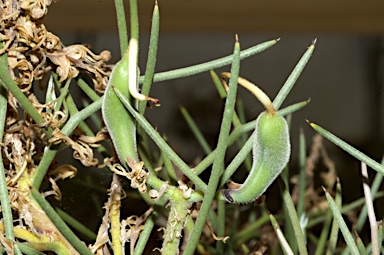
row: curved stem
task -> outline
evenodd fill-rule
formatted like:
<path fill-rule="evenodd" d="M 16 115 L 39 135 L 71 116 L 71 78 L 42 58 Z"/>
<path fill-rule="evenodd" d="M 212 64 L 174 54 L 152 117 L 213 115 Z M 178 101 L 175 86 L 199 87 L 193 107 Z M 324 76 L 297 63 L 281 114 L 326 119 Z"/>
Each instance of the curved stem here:
<path fill-rule="evenodd" d="M 277 112 L 276 111 L 270 99 L 259 87 L 254 84 L 243 78 L 239 77 L 238 80 L 238 84 L 239 84 L 248 90 L 263 104 L 266 109 L 266 110 L 269 115 L 273 115 Z M 224 72 L 221 74 L 223 78 L 230 78 L 231 74 L 227 72 Z M 222 79 L 222 84 L 223 82 L 224 87 L 226 87 L 226 83 L 224 79 Z"/>
<path fill-rule="evenodd" d="M 152 101 L 155 105 L 159 105 L 159 101 L 160 100 L 149 97 L 138 92 L 137 87 L 137 71 L 138 65 L 137 61 L 138 57 L 138 43 L 137 39 L 133 38 L 132 38 L 129 43 L 129 66 L 128 64 L 129 70 L 128 69 L 129 73 L 128 79 L 129 89 L 130 94 L 136 99 L 140 101 L 148 100 Z"/>

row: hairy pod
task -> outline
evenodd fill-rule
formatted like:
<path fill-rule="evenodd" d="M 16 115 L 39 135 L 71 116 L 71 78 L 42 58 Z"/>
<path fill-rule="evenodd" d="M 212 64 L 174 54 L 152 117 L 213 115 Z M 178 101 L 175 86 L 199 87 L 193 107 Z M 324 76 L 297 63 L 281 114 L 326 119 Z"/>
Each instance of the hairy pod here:
<path fill-rule="evenodd" d="M 114 68 L 111 74 L 108 85 L 106 89 L 102 105 L 102 112 L 103 118 L 109 132 L 120 161 L 127 168 L 127 159 L 132 158 L 137 161 L 138 159 L 136 144 L 136 131 L 135 120 L 129 113 L 114 91 L 113 87 L 115 87 L 125 95 L 128 99 L 145 100 L 149 100 L 159 107 L 160 103 L 159 100 L 142 94 L 138 92 L 139 72 L 137 60 L 138 56 L 138 42 L 136 38 L 131 38 L 129 43 L 128 50 Z M 137 107 L 137 101 L 135 103 Z"/>
<path fill-rule="evenodd" d="M 253 144 L 253 163 L 251 171 L 243 184 L 237 184 L 232 182 L 228 184 L 229 189 L 222 190 L 222 195 L 229 203 L 249 203 L 254 201 L 261 196 L 283 170 L 289 160 L 290 154 L 290 143 L 288 126 L 286 121 L 282 116 L 278 114 L 269 97 L 258 87 L 244 78 L 238 77 L 238 83 L 255 95 L 258 100 L 264 105 L 266 111 L 260 114 L 256 120 L 255 133 Z M 231 78 L 231 73 L 224 72 L 222 75 L 222 82 L 225 88 L 226 84 L 224 78 Z"/>
<path fill-rule="evenodd" d="M 129 55 L 127 51 L 123 57 L 115 66 L 111 74 L 108 85 L 105 92 L 102 104 L 102 116 L 111 137 L 112 141 L 121 163 L 126 167 L 126 157 L 137 159 L 136 144 L 136 129 L 134 120 L 113 90 L 113 86 L 117 88 L 129 98 L 130 98 L 129 85 Z"/>
<path fill-rule="evenodd" d="M 255 136 L 253 146 L 253 163 L 251 171 L 243 184 L 237 189 L 227 189 L 222 191 L 224 196 L 228 202 L 235 203 L 248 203 L 252 202 L 261 196 L 282 171 L 288 162 L 290 155 L 290 145 L 288 125 L 285 119 L 277 113 L 273 114 L 269 114 L 268 112 L 263 112 L 258 117 L 256 121 Z"/>

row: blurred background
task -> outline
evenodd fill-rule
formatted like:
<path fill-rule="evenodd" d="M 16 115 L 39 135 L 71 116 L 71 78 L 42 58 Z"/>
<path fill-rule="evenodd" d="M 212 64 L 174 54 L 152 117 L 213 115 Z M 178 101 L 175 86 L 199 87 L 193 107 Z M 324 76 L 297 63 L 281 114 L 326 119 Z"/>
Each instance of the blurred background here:
<path fill-rule="evenodd" d="M 292 124 L 292 142 L 293 146 L 292 163 L 293 172 L 297 167 L 298 135 L 301 127 L 304 131 L 309 146 L 314 132 L 304 120 L 309 119 L 332 132 L 380 162 L 383 153 L 384 135 L 384 102 L 384 1 L 363 2 L 355 0 L 345 1 L 259 1 L 249 0 L 237 1 L 221 0 L 201 1 L 180 1 L 160 0 L 159 4 L 160 12 L 160 37 L 156 72 L 197 64 L 232 54 L 235 34 L 239 35 L 242 50 L 271 39 L 282 38 L 275 46 L 242 62 L 240 74 L 260 86 L 271 98 L 275 96 L 313 39 L 317 37 L 317 44 L 312 58 L 282 107 L 311 98 L 308 106 L 293 115 Z M 162 107 L 149 109 L 145 112 L 151 123 L 167 136 L 170 144 L 187 162 L 192 164 L 204 155 L 181 116 L 179 106 L 183 105 L 192 115 L 212 146 L 216 143 L 223 106 L 208 72 L 191 77 L 156 83 L 152 87 L 151 96 L 161 99 Z M 64 44 L 89 43 L 96 54 L 106 49 L 112 52 L 111 65 L 120 59 L 114 4 L 112 0 L 61 0 L 52 4 L 45 19 L 47 28 L 59 36 Z M 325 140 L 331 160 L 335 161 L 345 192 L 359 192 L 361 185 L 347 178 L 360 178 L 359 162 Z M 140 71 L 145 72 L 151 17 L 155 1 L 141 0 L 139 4 L 140 32 Z M 247 120 L 253 120 L 264 108 L 246 90 L 239 88 L 239 97 L 243 99 Z M 231 70 L 228 66 L 214 71 L 218 73 Z M 125 9 L 129 10 L 128 1 Z"/>

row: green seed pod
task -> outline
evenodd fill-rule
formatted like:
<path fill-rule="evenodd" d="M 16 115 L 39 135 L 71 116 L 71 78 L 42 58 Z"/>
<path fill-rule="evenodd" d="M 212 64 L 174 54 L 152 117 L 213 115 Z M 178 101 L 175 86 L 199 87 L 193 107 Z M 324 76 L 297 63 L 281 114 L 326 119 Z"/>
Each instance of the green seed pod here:
<path fill-rule="evenodd" d="M 115 93 L 112 86 L 116 87 L 130 99 L 130 95 L 128 85 L 129 74 L 128 70 L 129 56 L 127 51 L 119 62 L 115 66 L 110 77 L 108 85 L 105 92 L 102 104 L 102 116 L 110 135 L 116 151 L 122 164 L 126 166 L 126 159 L 128 156 L 137 160 L 136 143 L 136 130 L 134 120 Z"/>
<path fill-rule="evenodd" d="M 290 143 L 288 126 L 286 120 L 280 115 L 276 111 L 268 96 L 256 86 L 243 78 L 239 78 L 238 82 L 253 93 L 266 108 L 266 111 L 260 114 L 256 120 L 255 135 L 252 152 L 253 156 L 253 163 L 251 171 L 242 185 L 230 183 L 229 188 L 222 191 L 222 194 L 227 201 L 231 203 L 249 203 L 254 201 L 259 198 L 278 176 L 282 171 L 288 162 L 290 155 Z M 222 76 L 229 78 L 230 73 L 223 73 Z"/>
<path fill-rule="evenodd" d="M 278 114 L 270 115 L 265 111 L 258 116 L 256 123 L 256 132 L 253 147 L 253 163 L 251 171 L 243 184 L 237 189 L 229 189 L 223 190 L 223 194 L 227 201 L 233 203 L 248 203 L 252 202 L 261 196 L 282 171 L 288 162 L 290 155 L 290 147 L 288 126 L 285 119 Z"/>
<path fill-rule="evenodd" d="M 132 38 L 129 43 L 128 49 L 120 61 L 115 66 L 111 74 L 108 85 L 105 92 L 102 104 L 102 111 L 103 119 L 106 125 L 121 163 L 127 168 L 127 159 L 132 158 L 137 161 L 138 160 L 136 144 L 136 133 L 135 120 L 129 113 L 114 91 L 113 87 L 116 87 L 120 91 L 128 98 L 132 97 L 138 100 L 151 100 L 156 106 L 160 105 L 159 99 L 152 98 L 139 93 L 137 90 L 139 73 L 137 61 L 138 51 L 138 39 Z"/>

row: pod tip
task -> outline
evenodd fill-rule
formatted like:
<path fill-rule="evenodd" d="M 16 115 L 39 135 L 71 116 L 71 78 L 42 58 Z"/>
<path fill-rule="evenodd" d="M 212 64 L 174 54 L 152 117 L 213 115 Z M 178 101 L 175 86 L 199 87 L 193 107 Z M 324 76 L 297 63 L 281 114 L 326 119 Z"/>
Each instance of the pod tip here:
<path fill-rule="evenodd" d="M 224 189 L 223 191 L 222 189 L 222 194 L 227 201 L 227 202 L 232 203 L 234 202 L 234 199 L 231 197 L 230 192 L 232 190 L 228 189 Z"/>

